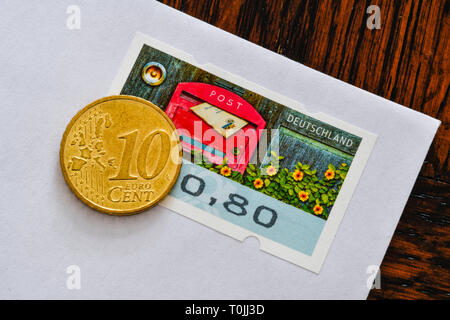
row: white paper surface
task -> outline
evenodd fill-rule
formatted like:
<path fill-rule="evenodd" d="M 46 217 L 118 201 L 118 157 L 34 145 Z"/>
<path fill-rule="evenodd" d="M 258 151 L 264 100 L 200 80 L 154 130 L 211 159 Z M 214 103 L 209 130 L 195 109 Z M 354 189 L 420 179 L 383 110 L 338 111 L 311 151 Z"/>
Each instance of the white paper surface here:
<path fill-rule="evenodd" d="M 59 1 L 37 2 L 27 1 L 19 6 L 16 1 L 3 1 L 0 19 L 2 46 L 0 53 L 1 74 L 0 163 L 0 298 L 69 298 L 228 299 L 364 299 L 369 292 L 367 267 L 380 264 L 439 123 L 433 119 L 329 77 L 160 4 L 148 1 L 77 1 L 81 14 L 81 30 L 69 30 L 66 26 L 67 8 L 73 2 Z M 319 275 L 315 274 L 260 251 L 254 238 L 241 243 L 162 207 L 156 207 L 142 214 L 129 217 L 112 217 L 95 212 L 76 198 L 65 184 L 59 165 L 59 144 L 66 125 L 79 109 L 106 93 L 137 30 L 194 55 L 196 61 L 210 63 L 302 103 L 311 112 L 323 112 L 377 134 L 378 139 Z M 81 270 L 81 290 L 68 290 L 66 268 L 77 264 Z M 266 69 L 267 65 L 284 75 L 276 83 Z"/>

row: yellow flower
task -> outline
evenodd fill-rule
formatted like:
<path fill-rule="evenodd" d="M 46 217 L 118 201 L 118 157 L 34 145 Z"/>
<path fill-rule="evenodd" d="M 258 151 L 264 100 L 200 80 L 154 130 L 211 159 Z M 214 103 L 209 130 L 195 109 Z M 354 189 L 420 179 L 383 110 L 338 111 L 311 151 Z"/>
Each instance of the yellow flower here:
<path fill-rule="evenodd" d="M 225 167 L 222 167 L 220 171 L 221 175 L 226 176 L 230 176 L 232 171 L 231 170 L 228 166 L 223 166 Z"/>
<path fill-rule="evenodd" d="M 293 176 L 294 180 L 299 181 L 301 181 L 302 180 L 304 175 L 303 172 L 300 171 L 300 170 L 296 170 L 293 172 Z"/>
<path fill-rule="evenodd" d="M 307 192 L 303 191 L 300 191 L 298 194 L 299 199 L 303 202 L 306 202 L 304 201 L 308 200 L 309 196 Z"/>
<path fill-rule="evenodd" d="M 262 179 L 258 178 L 253 182 L 253 183 L 256 189 L 259 189 L 263 187 L 263 183 L 264 184 Z"/>
<path fill-rule="evenodd" d="M 323 207 L 318 204 L 315 205 L 317 206 L 314 206 L 313 210 L 316 215 L 318 215 L 322 214 L 323 211 Z"/>
<path fill-rule="evenodd" d="M 328 180 L 330 180 L 334 178 L 335 176 L 335 172 L 333 170 L 329 169 L 325 172 L 325 178 Z"/>
<path fill-rule="evenodd" d="M 269 176 L 273 176 L 277 173 L 277 169 L 273 166 L 268 166 L 266 170 L 266 172 Z"/>
<path fill-rule="evenodd" d="M 344 167 L 346 167 L 348 165 L 345 163 L 340 164 Z"/>

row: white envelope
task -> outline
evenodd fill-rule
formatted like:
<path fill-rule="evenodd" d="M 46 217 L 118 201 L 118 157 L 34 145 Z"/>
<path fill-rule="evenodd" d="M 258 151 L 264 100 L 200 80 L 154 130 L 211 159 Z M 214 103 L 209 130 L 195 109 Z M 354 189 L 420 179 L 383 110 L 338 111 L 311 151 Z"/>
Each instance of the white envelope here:
<path fill-rule="evenodd" d="M 375 266 L 380 265 L 429 147 L 439 125 L 439 121 L 332 78 L 158 3 L 148 1 L 124 2 L 77 1 L 81 16 L 81 29 L 71 30 L 65 26 L 68 4 L 64 2 L 32 2 L 18 7 L 16 1 L 3 1 L 0 22 L 2 45 L 0 61 L 2 67 L 0 93 L 2 97 L 0 139 L 0 262 L 0 299 L 64 298 L 107 298 L 257 299 L 366 299 Z M 258 250 L 257 242 L 251 239 L 242 243 L 159 206 L 139 215 L 128 217 L 112 217 L 95 212 L 76 198 L 65 184 L 59 165 L 59 144 L 66 126 L 80 108 L 106 94 L 137 30 L 193 55 L 198 62 L 212 64 L 305 105 L 309 112 L 324 113 L 378 135 L 377 141 L 320 273 L 316 274 Z M 276 83 L 266 70 L 267 64 L 284 75 Z M 79 272 L 81 290 L 70 289 L 71 276 Z"/>
<path fill-rule="evenodd" d="M 215 130 L 226 138 L 228 138 L 240 130 L 248 124 L 248 122 L 223 110 L 211 105 L 207 103 L 203 103 L 190 108 L 193 112 L 207 123 Z"/>

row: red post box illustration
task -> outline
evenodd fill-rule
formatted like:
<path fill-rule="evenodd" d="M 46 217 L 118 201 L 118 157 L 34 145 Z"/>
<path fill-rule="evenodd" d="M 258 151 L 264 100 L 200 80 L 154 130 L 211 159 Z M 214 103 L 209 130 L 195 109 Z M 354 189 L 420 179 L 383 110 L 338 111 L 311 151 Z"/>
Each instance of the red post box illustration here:
<path fill-rule="evenodd" d="M 189 152 L 193 150 L 200 150 L 212 163 L 223 163 L 225 157 L 229 167 L 236 171 L 243 173 L 247 167 L 248 163 L 256 148 L 266 122 L 251 104 L 238 95 L 223 88 L 205 83 L 188 82 L 179 83 L 166 109 L 166 114 L 171 118 L 181 137 L 183 149 Z"/>

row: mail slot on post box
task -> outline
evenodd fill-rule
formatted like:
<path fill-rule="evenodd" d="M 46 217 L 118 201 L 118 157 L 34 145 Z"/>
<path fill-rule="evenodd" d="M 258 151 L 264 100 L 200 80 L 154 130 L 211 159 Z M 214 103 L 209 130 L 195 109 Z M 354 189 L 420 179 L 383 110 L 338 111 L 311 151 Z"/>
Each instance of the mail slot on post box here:
<path fill-rule="evenodd" d="M 183 147 L 186 151 L 199 150 L 213 163 L 222 163 L 226 157 L 228 166 L 234 170 L 243 173 L 256 147 L 266 123 L 265 121 L 252 105 L 238 95 L 223 88 L 209 84 L 190 82 L 185 83 L 179 83 L 166 109 L 166 113 L 172 120 L 180 135 Z"/>

